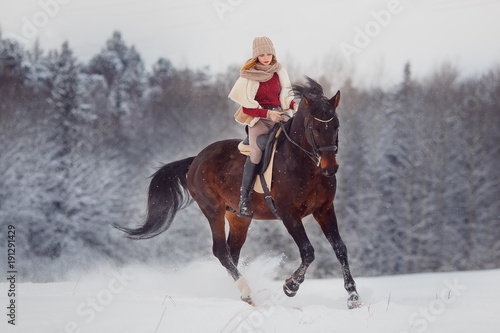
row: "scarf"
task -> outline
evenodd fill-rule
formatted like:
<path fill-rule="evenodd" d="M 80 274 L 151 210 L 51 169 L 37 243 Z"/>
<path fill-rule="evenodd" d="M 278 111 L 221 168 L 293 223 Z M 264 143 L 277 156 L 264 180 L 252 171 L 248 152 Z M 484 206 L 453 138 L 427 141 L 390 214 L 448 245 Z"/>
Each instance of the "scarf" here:
<path fill-rule="evenodd" d="M 266 82 L 272 78 L 275 72 L 278 72 L 281 68 L 281 63 L 277 62 L 272 65 L 266 65 L 258 64 L 253 68 L 241 71 L 240 73 L 240 77 L 259 82 Z"/>

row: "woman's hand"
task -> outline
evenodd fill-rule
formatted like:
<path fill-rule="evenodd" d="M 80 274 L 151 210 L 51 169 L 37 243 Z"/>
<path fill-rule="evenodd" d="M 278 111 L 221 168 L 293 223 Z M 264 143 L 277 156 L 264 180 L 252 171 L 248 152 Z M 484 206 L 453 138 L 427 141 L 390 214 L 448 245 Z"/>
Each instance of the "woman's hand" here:
<path fill-rule="evenodd" d="M 285 112 L 284 112 L 269 110 L 267 116 L 267 118 L 272 120 L 274 122 L 278 122 L 283 121 L 285 120 L 283 116 L 284 113 L 285 115 Z"/>

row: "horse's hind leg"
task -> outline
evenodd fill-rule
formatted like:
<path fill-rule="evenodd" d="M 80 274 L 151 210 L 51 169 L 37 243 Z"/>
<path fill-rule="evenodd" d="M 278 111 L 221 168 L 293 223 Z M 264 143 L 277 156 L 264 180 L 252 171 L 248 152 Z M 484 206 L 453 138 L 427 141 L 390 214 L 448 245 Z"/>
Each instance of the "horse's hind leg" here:
<path fill-rule="evenodd" d="M 349 295 L 347 303 L 349 309 L 358 308 L 363 306 L 357 291 L 355 282 L 351 274 L 348 262 L 347 248 L 340 235 L 338 229 L 337 221 L 333 205 L 316 211 L 313 215 L 321 227 L 323 232 L 330 243 L 341 265 L 344 281 L 344 286 Z"/>
<path fill-rule="evenodd" d="M 230 247 L 226 241 L 225 230 L 225 204 L 213 203 L 208 203 L 203 205 L 199 205 L 201 210 L 208 219 L 212 233 L 213 239 L 213 253 L 219 260 L 236 282 L 237 285 L 241 293 L 241 298 L 246 302 L 253 305 L 253 301 L 251 295 L 251 291 L 246 281 L 237 268 L 237 263 L 234 262 Z M 239 249 L 237 253 L 239 254 Z"/>

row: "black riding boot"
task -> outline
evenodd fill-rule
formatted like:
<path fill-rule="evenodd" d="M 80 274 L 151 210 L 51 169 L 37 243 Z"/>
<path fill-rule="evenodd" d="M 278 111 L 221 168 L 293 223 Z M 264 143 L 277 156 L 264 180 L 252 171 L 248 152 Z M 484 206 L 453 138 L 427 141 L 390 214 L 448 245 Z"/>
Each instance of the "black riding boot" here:
<path fill-rule="evenodd" d="M 253 216 L 253 209 L 252 196 L 253 188 L 256 178 L 256 173 L 258 164 L 254 164 L 250 161 L 250 157 L 248 157 L 245 163 L 244 168 L 242 180 L 242 185 L 240 191 L 240 200 L 237 215 L 241 217 L 252 218 Z"/>

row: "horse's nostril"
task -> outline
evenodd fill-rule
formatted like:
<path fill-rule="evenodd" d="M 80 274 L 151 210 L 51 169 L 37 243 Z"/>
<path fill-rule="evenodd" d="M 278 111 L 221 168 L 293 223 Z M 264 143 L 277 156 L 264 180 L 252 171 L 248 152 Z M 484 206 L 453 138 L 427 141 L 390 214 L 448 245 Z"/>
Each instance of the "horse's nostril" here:
<path fill-rule="evenodd" d="M 329 177 L 331 177 L 335 175 L 337 171 L 338 168 L 335 168 L 335 170 L 330 170 L 326 168 L 322 168 L 322 172 L 324 176 Z"/>

